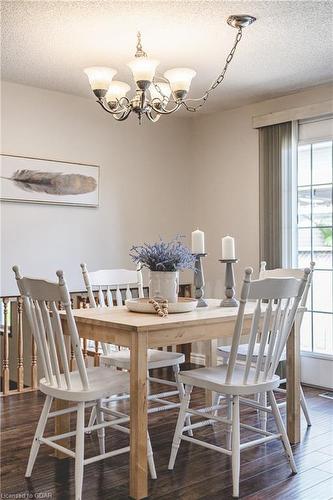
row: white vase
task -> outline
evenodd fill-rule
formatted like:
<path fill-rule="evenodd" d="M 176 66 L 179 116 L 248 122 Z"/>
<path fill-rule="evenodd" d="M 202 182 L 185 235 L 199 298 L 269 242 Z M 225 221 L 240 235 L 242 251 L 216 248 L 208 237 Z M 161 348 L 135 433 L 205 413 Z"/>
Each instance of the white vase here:
<path fill-rule="evenodd" d="M 149 297 L 157 299 L 167 299 L 169 302 L 174 303 L 178 301 L 179 281 L 179 271 L 173 272 L 150 271 L 149 288 Z"/>

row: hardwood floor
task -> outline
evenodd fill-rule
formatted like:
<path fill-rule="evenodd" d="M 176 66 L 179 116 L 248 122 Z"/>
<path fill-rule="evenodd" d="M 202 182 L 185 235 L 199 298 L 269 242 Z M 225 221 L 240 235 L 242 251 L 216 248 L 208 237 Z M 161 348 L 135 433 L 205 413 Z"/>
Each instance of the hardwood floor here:
<path fill-rule="evenodd" d="M 293 447 L 299 474 L 292 476 L 280 442 L 276 441 L 245 451 L 241 455 L 241 472 L 240 497 L 255 500 L 273 499 L 328 500 L 333 498 L 333 401 L 317 396 L 321 391 L 305 387 L 305 392 L 314 424 L 308 429 L 302 417 L 302 443 Z M 32 392 L 1 399 L 2 412 L 1 489 L 0 498 L 49 498 L 66 500 L 74 497 L 74 461 L 70 459 L 58 460 L 53 457 L 51 448 L 41 445 L 31 480 L 24 479 L 24 474 L 30 447 L 45 396 L 38 392 Z M 174 471 L 168 471 L 167 466 L 177 413 L 173 410 L 150 416 L 150 430 L 158 479 L 149 483 L 150 498 L 168 500 L 174 499 L 191 500 L 201 499 L 220 500 L 232 498 L 231 461 L 229 457 L 186 442 L 182 442 Z M 128 498 L 128 454 L 85 466 L 83 500 L 108 499 L 122 500 Z M 217 424 L 194 432 L 197 437 L 203 436 L 212 443 L 221 443 L 226 439 L 221 425 Z M 129 438 L 116 431 L 107 431 L 107 448 L 124 446 Z M 86 438 L 87 457 L 93 451 L 98 454 L 97 433 Z M 254 424 L 258 418 L 255 411 L 244 407 L 242 411 L 242 422 Z M 203 391 L 195 390 L 193 402 L 198 406 L 203 403 Z M 247 440 L 248 431 L 242 433 L 242 439 Z M 274 429 L 270 418 L 267 427 Z M 52 431 L 52 419 L 47 426 Z"/>

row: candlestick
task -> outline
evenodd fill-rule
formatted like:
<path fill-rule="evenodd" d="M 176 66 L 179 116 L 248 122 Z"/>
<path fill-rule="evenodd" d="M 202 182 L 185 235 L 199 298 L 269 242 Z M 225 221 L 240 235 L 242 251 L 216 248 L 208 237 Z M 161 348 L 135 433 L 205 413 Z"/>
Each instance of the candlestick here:
<path fill-rule="evenodd" d="M 204 232 L 198 229 L 192 232 L 192 253 L 195 254 L 203 254 L 205 253 L 204 242 Z"/>
<path fill-rule="evenodd" d="M 195 256 L 195 268 L 194 277 L 195 293 L 195 297 L 198 301 L 197 307 L 207 307 L 208 305 L 207 301 L 203 298 L 204 296 L 204 285 L 205 287 L 203 268 L 201 258 L 206 256 L 206 253 L 193 253 Z"/>
<path fill-rule="evenodd" d="M 235 243 L 234 238 L 228 235 L 223 238 L 222 239 L 222 259 L 227 260 L 231 260 L 235 259 Z"/>
<path fill-rule="evenodd" d="M 235 282 L 234 277 L 233 264 L 237 263 L 239 259 L 218 259 L 222 263 L 226 263 L 225 284 L 225 294 L 226 298 L 222 300 L 220 306 L 223 307 L 238 307 L 239 303 L 234 297 L 235 293 Z"/>

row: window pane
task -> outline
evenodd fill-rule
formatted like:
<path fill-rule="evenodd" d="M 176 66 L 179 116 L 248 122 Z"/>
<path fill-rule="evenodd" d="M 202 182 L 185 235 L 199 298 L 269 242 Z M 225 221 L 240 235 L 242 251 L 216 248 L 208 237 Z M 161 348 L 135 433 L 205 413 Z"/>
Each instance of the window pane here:
<path fill-rule="evenodd" d="M 298 227 L 311 227 L 311 188 L 306 187 L 302 187 L 298 189 Z"/>
<path fill-rule="evenodd" d="M 313 349 L 315 352 L 333 355 L 333 346 L 332 331 L 333 323 L 332 319 L 333 317 L 331 314 L 327 314 L 313 313 L 313 343 L 314 341 Z"/>
<path fill-rule="evenodd" d="M 311 183 L 311 144 L 307 145 L 300 145 L 298 148 L 298 186 L 308 185 L 312 184 Z"/>
<path fill-rule="evenodd" d="M 309 312 L 305 312 L 303 318 L 300 330 L 300 340 L 301 350 L 304 351 L 312 351 L 312 338 L 311 317 L 311 313 Z"/>
<path fill-rule="evenodd" d="M 298 229 L 298 267 L 307 267 L 311 259 L 311 229 L 306 229 L 300 228 L 302 229 Z"/>
<path fill-rule="evenodd" d="M 332 141 L 326 141 L 298 146 L 298 185 L 297 189 L 298 201 L 297 223 L 298 251 L 298 267 L 308 267 L 311 260 L 315 261 L 315 269 L 312 286 L 307 305 L 308 310 L 304 315 L 301 327 L 301 350 L 329 354 L 333 354 L 333 334 L 332 330 L 333 306 L 333 275 L 332 230 L 333 215 L 332 204 Z"/>
<path fill-rule="evenodd" d="M 313 220 L 313 226 L 332 226 L 332 185 L 323 185 L 321 186 L 313 186 L 312 200 Z"/>
<path fill-rule="evenodd" d="M 328 183 L 332 183 L 332 140 L 327 142 L 322 142 L 312 145 L 312 180 L 313 184 Z"/>
<path fill-rule="evenodd" d="M 312 283 L 313 291 L 313 310 L 318 311 L 329 312 L 333 312 L 332 284 L 332 271 L 314 271 L 313 278 L 313 285 Z"/>
<path fill-rule="evenodd" d="M 313 253 L 312 251 L 313 259 L 316 264 L 317 269 L 332 269 L 332 227 L 328 228 L 313 228 L 312 233 L 312 237 Z"/>

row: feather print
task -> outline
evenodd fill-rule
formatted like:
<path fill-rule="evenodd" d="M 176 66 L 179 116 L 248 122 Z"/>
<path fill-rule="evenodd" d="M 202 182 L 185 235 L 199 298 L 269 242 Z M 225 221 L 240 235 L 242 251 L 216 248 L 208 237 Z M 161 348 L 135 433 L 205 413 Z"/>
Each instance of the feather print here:
<path fill-rule="evenodd" d="M 18 170 L 8 179 L 13 181 L 17 187 L 25 191 L 41 192 L 53 195 L 77 195 L 90 193 L 96 190 L 97 185 L 96 181 L 93 177 L 80 174 L 65 174 L 60 172 L 56 173 L 52 173 L 43 171 L 23 169 L 24 170 Z"/>

